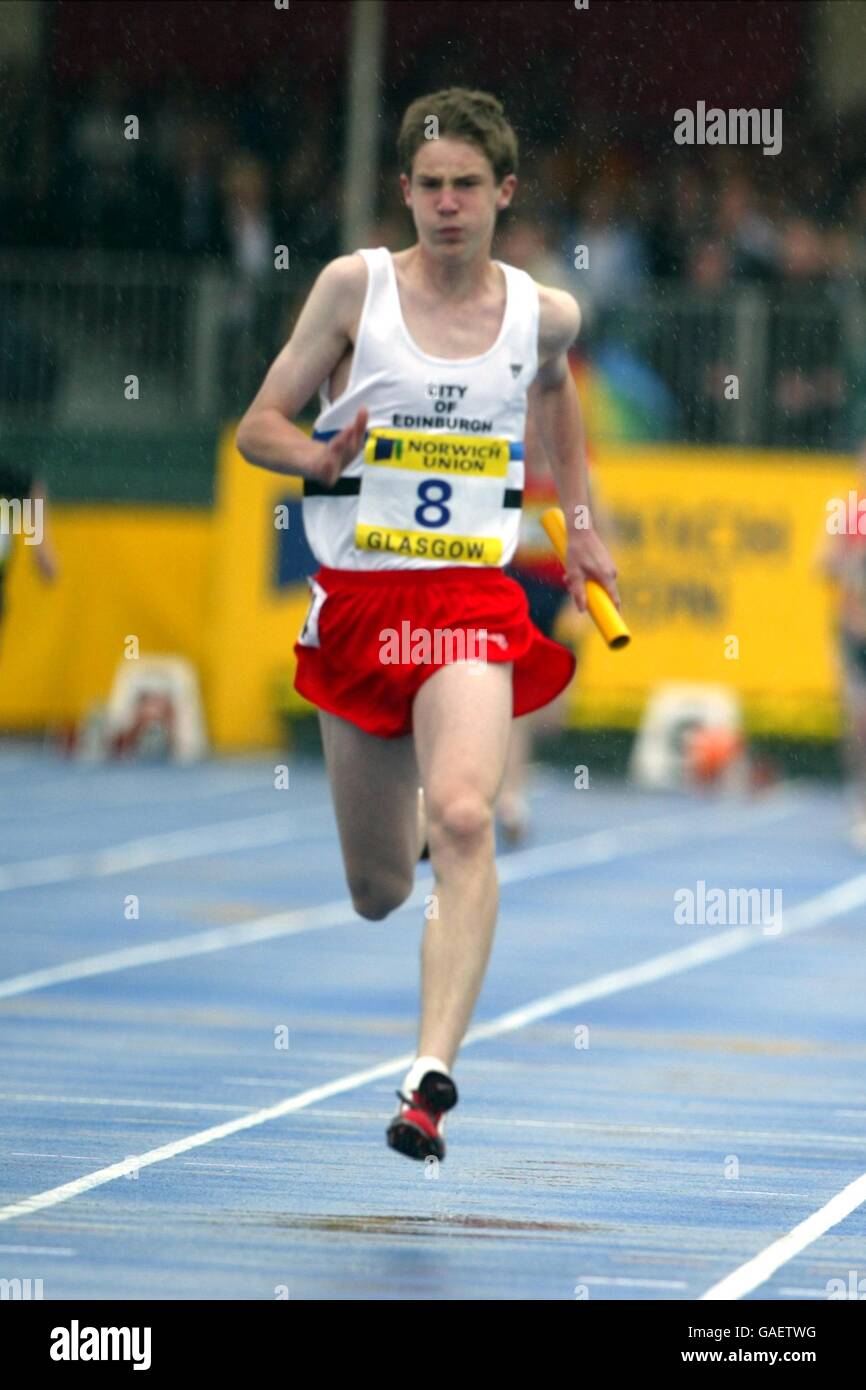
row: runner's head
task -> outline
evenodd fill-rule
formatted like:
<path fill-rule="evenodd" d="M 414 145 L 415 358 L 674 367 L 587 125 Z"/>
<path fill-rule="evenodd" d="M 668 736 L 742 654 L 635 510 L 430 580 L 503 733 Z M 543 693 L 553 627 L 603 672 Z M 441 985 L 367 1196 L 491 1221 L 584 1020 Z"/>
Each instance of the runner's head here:
<path fill-rule="evenodd" d="M 407 206 L 411 209 L 420 242 L 437 258 L 468 259 L 491 246 L 497 213 L 509 205 L 517 185 L 517 136 L 505 117 L 501 102 L 488 93 L 452 87 L 415 100 L 405 111 L 398 139 L 401 186 Z"/>

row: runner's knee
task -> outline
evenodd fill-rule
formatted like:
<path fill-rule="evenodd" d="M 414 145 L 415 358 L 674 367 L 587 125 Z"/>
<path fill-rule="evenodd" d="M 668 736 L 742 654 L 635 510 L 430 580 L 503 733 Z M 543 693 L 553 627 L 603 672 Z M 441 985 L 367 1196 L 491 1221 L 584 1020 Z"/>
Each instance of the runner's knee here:
<path fill-rule="evenodd" d="M 428 832 L 431 842 L 437 845 L 449 845 L 455 848 L 471 848 L 492 831 L 493 819 L 493 807 L 482 794 L 468 789 L 449 796 L 427 801 Z"/>
<path fill-rule="evenodd" d="M 361 873 L 349 876 L 349 886 L 353 904 L 357 913 L 366 920 L 377 921 L 382 920 L 404 903 L 412 891 L 413 879 L 394 872 L 372 875 Z"/>

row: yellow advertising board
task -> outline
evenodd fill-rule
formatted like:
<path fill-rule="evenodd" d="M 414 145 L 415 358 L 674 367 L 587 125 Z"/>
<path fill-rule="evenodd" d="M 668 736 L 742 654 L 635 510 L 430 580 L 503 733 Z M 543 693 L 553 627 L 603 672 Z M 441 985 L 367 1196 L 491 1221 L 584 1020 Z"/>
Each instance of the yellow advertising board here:
<path fill-rule="evenodd" d="M 0 637 L 0 728 L 29 731 L 76 723 L 91 706 L 105 704 L 115 670 L 135 639 L 140 654 L 170 653 L 186 657 L 201 671 L 205 654 L 205 617 L 212 524 L 208 510 L 167 507 L 53 504 L 48 512 L 60 568 L 58 580 L 49 586 L 39 578 L 28 547 L 17 538 L 8 574 L 8 600 Z"/>
<path fill-rule="evenodd" d="M 833 628 L 833 594 L 816 569 L 817 552 L 826 535 L 827 500 L 846 496 L 854 481 L 850 458 L 652 446 L 600 450 L 593 476 L 602 503 L 612 514 L 615 530 L 610 544 L 618 566 L 623 609 L 634 638 L 630 646 L 619 652 L 608 652 L 594 630 L 583 644 L 581 669 L 571 693 L 570 710 L 574 722 L 630 726 L 636 722 L 651 690 L 662 680 L 725 683 L 741 695 L 749 730 L 792 736 L 835 736 L 839 723 Z"/>
<path fill-rule="evenodd" d="M 839 727 L 832 592 L 814 568 L 831 498 L 845 499 L 856 480 L 851 459 L 839 456 L 637 446 L 597 452 L 594 477 L 603 505 L 613 516 L 617 532 L 611 541 L 633 643 L 622 651 L 610 652 L 593 628 L 587 632 L 567 710 L 573 724 L 633 727 L 651 691 L 663 680 L 722 682 L 741 694 L 749 730 L 791 736 L 837 736 Z M 282 737 L 280 711 L 309 713 L 311 707 L 293 692 L 294 647 L 310 598 L 304 576 L 316 567 L 302 533 L 299 480 L 252 467 L 237 454 L 233 426 L 227 426 L 220 441 L 215 509 L 53 505 L 51 519 L 62 575 L 53 587 L 42 586 L 20 540 L 10 566 L 6 613 L 0 638 L 0 727 L 33 730 L 80 719 L 91 704 L 105 701 L 128 636 L 137 636 L 141 654 L 171 653 L 189 658 L 199 673 L 211 739 L 222 750 L 275 746 Z"/>

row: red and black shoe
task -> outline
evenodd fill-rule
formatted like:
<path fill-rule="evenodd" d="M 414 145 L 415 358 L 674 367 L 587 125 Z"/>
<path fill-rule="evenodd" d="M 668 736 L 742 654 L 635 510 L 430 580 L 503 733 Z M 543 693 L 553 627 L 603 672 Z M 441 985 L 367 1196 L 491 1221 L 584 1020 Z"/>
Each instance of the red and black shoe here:
<path fill-rule="evenodd" d="M 444 1159 L 446 1150 L 444 1139 L 445 1114 L 456 1105 L 458 1098 L 457 1088 L 452 1078 L 445 1073 L 431 1070 L 424 1074 L 416 1089 L 407 1096 L 401 1091 L 397 1091 L 401 1104 L 387 1131 L 387 1144 L 404 1155 L 421 1161 L 431 1156 L 440 1160 Z"/>

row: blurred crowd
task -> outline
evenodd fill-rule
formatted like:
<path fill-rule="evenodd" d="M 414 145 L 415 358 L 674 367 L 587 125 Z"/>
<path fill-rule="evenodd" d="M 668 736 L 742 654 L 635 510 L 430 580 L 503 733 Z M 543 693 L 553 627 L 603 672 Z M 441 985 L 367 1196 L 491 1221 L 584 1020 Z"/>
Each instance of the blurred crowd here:
<path fill-rule="evenodd" d="M 247 274 L 273 262 L 273 246 L 279 239 L 316 260 L 335 253 L 339 181 L 323 177 L 329 162 L 326 130 L 307 106 L 308 128 L 287 130 L 284 83 L 272 76 L 256 83 L 254 91 L 237 90 L 228 100 L 186 83 L 144 95 L 133 90 L 115 68 L 107 66 L 76 100 L 47 102 L 20 71 L 8 67 L 0 82 L 5 137 L 0 155 L 0 236 L 3 246 L 103 250 L 152 250 L 182 255 L 227 257 Z M 139 118 L 138 138 L 123 138 L 125 118 L 131 114 Z"/>
<path fill-rule="evenodd" d="M 342 144 L 335 142 L 335 117 L 327 97 L 304 96 L 302 129 L 298 127 L 288 79 L 275 71 L 217 97 L 192 81 L 137 93 L 114 67 L 106 67 L 77 99 L 53 100 L 9 62 L 0 74 L 4 137 L 0 152 L 0 236 L 4 245 L 139 249 L 233 257 L 241 270 L 254 270 L 278 238 L 314 261 L 336 253 Z M 678 278 L 704 292 L 740 279 L 839 280 L 866 272 L 866 142 L 848 130 L 846 154 L 836 133 L 801 124 L 786 131 L 782 153 L 768 158 L 758 149 L 686 148 L 656 132 L 655 149 L 632 151 L 620 133 L 594 129 L 589 116 L 572 141 L 557 128 L 524 152 L 519 200 L 535 228 L 538 260 L 549 260 L 551 274 L 566 278 L 581 241 L 595 249 L 581 282 L 593 301 L 602 305 L 655 277 Z M 381 216 L 383 234 L 405 241 L 409 225 L 402 210 L 389 132 L 396 124 L 396 107 L 382 122 Z M 139 118 L 139 139 L 117 138 L 129 113 Z"/>
<path fill-rule="evenodd" d="M 796 422 L 788 442 L 797 442 L 800 416 L 814 423 L 838 410 L 845 372 L 834 349 L 834 324 L 854 283 L 866 284 L 866 126 L 861 116 L 839 129 L 822 129 L 802 117 L 786 122 L 782 153 L 766 157 L 759 148 L 687 148 L 673 144 L 672 131 L 615 131 L 588 113 L 570 136 L 555 121 L 526 123 L 517 200 L 501 220 L 493 254 L 578 295 L 589 336 L 659 281 L 689 290 L 699 304 L 722 305 L 732 285 L 759 283 L 782 314 L 801 302 L 826 307 L 826 325 L 807 337 L 806 361 L 781 374 L 773 387 L 781 411 Z M 136 91 L 111 63 L 79 93 L 48 99 L 23 71 L 8 63 L 0 81 L 4 140 L 0 149 L 0 248 L 148 250 L 189 258 L 215 258 L 236 274 L 239 300 L 226 319 L 251 322 L 242 290 L 272 272 L 275 244 L 286 244 L 306 291 L 308 272 L 338 253 L 343 139 L 340 93 L 310 88 L 302 93 L 275 68 L 228 92 L 207 90 L 194 80 Z M 398 249 L 410 241 L 413 227 L 401 197 L 393 148 L 404 93 L 394 88 L 382 120 L 378 222 L 372 241 Z M 704 358 L 692 397 L 718 397 L 712 333 L 724 358 L 721 328 L 704 325 Z M 130 114 L 139 118 L 138 139 L 119 135 Z M 680 394 L 689 365 L 671 367 Z M 236 376 L 229 360 L 226 381 Z M 512 117 L 522 132 L 519 109 Z"/>
<path fill-rule="evenodd" d="M 110 65 L 76 97 L 48 102 L 24 70 L 8 62 L 0 75 L 4 139 L 0 152 L 0 238 L 4 247 L 143 249 L 229 258 L 249 273 L 271 258 L 274 242 L 284 242 L 311 262 L 337 253 L 342 139 L 332 95 L 304 93 L 302 119 L 291 81 L 273 69 L 225 94 L 213 94 L 190 82 L 139 93 Z M 849 155 L 840 152 L 837 132 L 797 125 L 774 158 L 755 148 L 685 148 L 657 133 L 653 149 L 635 151 L 616 132 L 598 132 L 589 116 L 572 140 L 552 128 L 547 145 L 536 138 L 523 154 L 517 208 L 532 220 L 520 229 L 522 260 L 530 254 L 556 283 L 571 281 L 576 246 L 587 243 L 593 251 L 579 279 L 588 302 L 601 309 L 656 277 L 677 279 L 703 292 L 722 289 L 738 280 L 838 283 L 866 275 L 866 143 L 848 138 Z M 411 227 L 401 205 L 393 148 L 397 106 L 382 120 L 381 238 L 404 244 Z M 140 119 L 138 139 L 119 138 L 129 113 Z"/>

